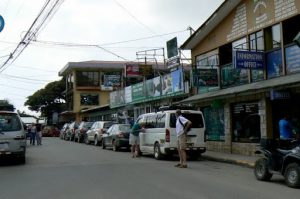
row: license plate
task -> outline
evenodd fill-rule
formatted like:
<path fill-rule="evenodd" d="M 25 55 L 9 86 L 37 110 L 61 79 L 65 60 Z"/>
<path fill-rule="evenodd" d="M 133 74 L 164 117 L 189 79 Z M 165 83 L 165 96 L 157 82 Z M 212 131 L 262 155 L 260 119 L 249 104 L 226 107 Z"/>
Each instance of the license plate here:
<path fill-rule="evenodd" d="M 0 151 L 6 151 L 8 148 L 8 144 L 6 143 L 0 143 Z"/>

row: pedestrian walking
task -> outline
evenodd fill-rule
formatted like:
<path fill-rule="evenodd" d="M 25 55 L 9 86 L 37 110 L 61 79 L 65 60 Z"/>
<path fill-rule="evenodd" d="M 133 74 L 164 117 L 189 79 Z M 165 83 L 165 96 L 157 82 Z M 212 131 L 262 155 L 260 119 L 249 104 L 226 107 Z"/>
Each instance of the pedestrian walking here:
<path fill-rule="evenodd" d="M 187 168 L 186 157 L 186 150 L 185 152 L 186 147 L 187 135 L 187 131 L 191 126 L 192 125 L 191 121 L 190 121 L 184 117 L 183 117 L 180 109 L 177 109 L 176 112 L 176 128 L 178 153 L 180 161 L 179 163 L 174 166 L 176 167 L 183 168 Z"/>
<path fill-rule="evenodd" d="M 32 123 L 30 130 L 31 135 L 30 138 L 30 145 L 35 145 L 35 143 L 36 135 L 37 131 L 35 123 Z"/>
<path fill-rule="evenodd" d="M 37 145 L 42 145 L 42 133 L 41 124 L 37 124 L 36 127 L 36 128 L 37 134 L 36 132 Z"/>
<path fill-rule="evenodd" d="M 145 132 L 144 126 L 146 125 L 143 123 L 138 123 L 138 122 L 134 124 L 131 130 L 129 139 L 129 143 L 131 146 L 131 150 L 132 158 L 138 157 L 140 154 L 140 150 L 139 146 L 140 142 L 139 135 L 140 132 Z"/>

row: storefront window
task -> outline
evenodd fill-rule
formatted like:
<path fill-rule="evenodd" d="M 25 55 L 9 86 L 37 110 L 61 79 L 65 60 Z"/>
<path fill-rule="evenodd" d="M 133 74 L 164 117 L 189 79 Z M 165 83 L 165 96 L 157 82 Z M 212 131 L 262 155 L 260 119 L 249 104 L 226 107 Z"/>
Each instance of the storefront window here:
<path fill-rule="evenodd" d="M 259 31 L 259 32 L 254 33 L 249 36 L 249 43 L 250 51 L 263 51 L 264 49 L 264 44 L 263 31 Z M 264 79 L 264 70 L 255 70 L 251 69 L 251 82 L 256 82 Z"/>
<path fill-rule="evenodd" d="M 193 86 L 197 87 L 198 88 L 200 93 L 209 91 L 214 90 L 219 88 L 218 81 L 218 75 L 219 57 L 218 52 L 219 51 L 216 50 L 200 55 L 196 57 L 196 68 L 193 72 Z"/>
<path fill-rule="evenodd" d="M 261 134 L 260 127 L 260 118 L 258 110 L 258 104 L 255 102 L 250 102 L 248 103 L 242 103 L 234 104 L 232 107 L 232 124 L 233 128 L 232 141 L 235 142 L 255 142 L 255 143 L 260 141 Z"/>
<path fill-rule="evenodd" d="M 265 32 L 265 38 L 266 50 L 268 51 L 276 48 L 280 48 L 281 46 L 281 33 L 280 24 L 276 24 L 278 25 L 275 25 L 266 29 Z"/>
<path fill-rule="evenodd" d="M 248 70 L 246 69 L 237 69 L 232 66 L 232 64 L 227 64 L 229 65 L 222 66 L 221 69 L 221 84 L 223 88 L 245 84 L 249 83 L 248 82 Z"/>
<path fill-rule="evenodd" d="M 266 54 L 267 70 L 267 75 L 268 79 L 271 78 L 279 76 L 282 74 L 282 54 L 280 49 L 278 50 L 274 50 L 276 51 L 269 52 Z"/>
<path fill-rule="evenodd" d="M 81 99 L 81 105 L 99 105 L 99 98 L 98 94 L 82 94 L 80 95 Z"/>
<path fill-rule="evenodd" d="M 224 111 L 223 107 L 221 108 L 204 107 L 203 112 L 205 120 L 206 127 L 207 137 L 206 137 L 208 141 L 223 141 L 225 140 L 224 127 Z"/>

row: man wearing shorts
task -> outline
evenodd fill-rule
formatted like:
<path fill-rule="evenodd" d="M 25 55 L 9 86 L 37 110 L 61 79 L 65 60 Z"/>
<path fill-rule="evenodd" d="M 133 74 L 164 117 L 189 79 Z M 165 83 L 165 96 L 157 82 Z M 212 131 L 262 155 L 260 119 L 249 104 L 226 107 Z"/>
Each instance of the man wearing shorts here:
<path fill-rule="evenodd" d="M 139 154 L 139 146 L 140 142 L 139 135 L 140 132 L 144 132 L 144 123 L 135 123 L 132 128 L 131 131 L 129 139 L 129 143 L 131 146 L 131 153 L 133 158 L 137 157 Z"/>
<path fill-rule="evenodd" d="M 186 147 L 187 135 L 187 130 L 192 124 L 189 120 L 182 116 L 181 111 L 180 109 L 176 110 L 176 129 L 178 146 L 178 152 L 180 160 L 180 162 L 174 166 L 176 167 L 183 168 L 187 168 L 186 157 L 186 150 L 185 152 Z"/>

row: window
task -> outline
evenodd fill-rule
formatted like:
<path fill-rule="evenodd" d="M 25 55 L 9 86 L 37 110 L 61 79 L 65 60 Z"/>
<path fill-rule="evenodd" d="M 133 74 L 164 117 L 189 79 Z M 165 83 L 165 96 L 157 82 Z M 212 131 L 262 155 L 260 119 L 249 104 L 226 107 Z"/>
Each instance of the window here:
<path fill-rule="evenodd" d="M 249 43 L 250 51 L 264 51 L 264 42 L 263 31 L 259 31 L 259 32 L 254 33 L 249 36 Z M 252 68 L 251 73 L 251 82 L 254 82 L 259 81 L 264 79 L 264 71 L 262 70 L 253 70 Z"/>
<path fill-rule="evenodd" d="M 5 113 L 1 113 L 0 118 L 0 132 L 5 131 L 9 132 L 10 131 L 20 131 L 22 128 L 21 123 L 17 115 L 15 114 Z"/>
<path fill-rule="evenodd" d="M 81 105 L 99 105 L 99 98 L 98 94 L 81 94 Z"/>
<path fill-rule="evenodd" d="M 205 107 L 203 110 L 203 112 L 205 120 L 207 135 L 207 140 L 212 141 L 223 141 L 225 140 L 224 121 L 224 109 L 222 106 L 221 108 Z"/>
<path fill-rule="evenodd" d="M 266 29 L 265 30 L 265 38 L 266 50 L 268 51 L 276 48 L 280 48 L 281 46 L 281 33 L 280 24 L 276 24 L 278 25 L 275 25 Z"/>
<path fill-rule="evenodd" d="M 203 128 L 204 125 L 202 116 L 201 114 L 187 113 L 189 114 L 184 113 L 181 115 L 187 119 L 192 122 L 192 128 Z M 176 128 L 176 117 L 175 113 L 172 113 L 170 116 L 170 127 L 172 128 Z"/>
<path fill-rule="evenodd" d="M 258 104 L 255 102 L 251 102 L 247 103 L 242 103 L 234 104 L 232 107 L 232 124 L 233 128 L 232 141 L 237 142 L 259 142 L 260 140 L 261 135 L 260 126 L 260 117 L 258 111 Z"/>
<path fill-rule="evenodd" d="M 95 71 L 84 72 L 82 71 L 77 71 L 76 74 L 76 78 L 77 86 L 84 86 L 99 87 L 100 85 L 100 83 L 99 72 Z"/>

